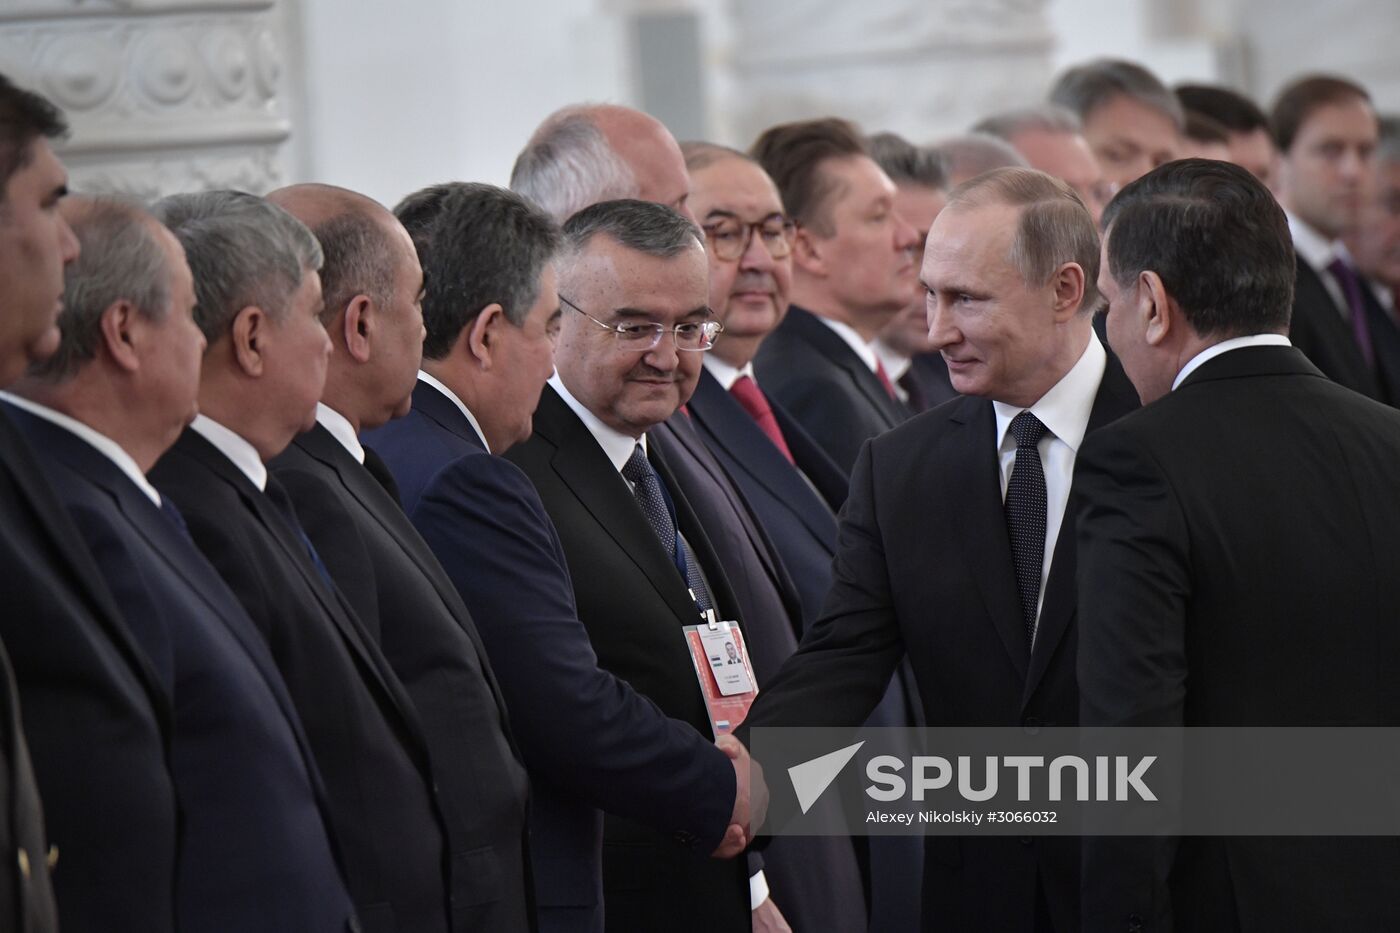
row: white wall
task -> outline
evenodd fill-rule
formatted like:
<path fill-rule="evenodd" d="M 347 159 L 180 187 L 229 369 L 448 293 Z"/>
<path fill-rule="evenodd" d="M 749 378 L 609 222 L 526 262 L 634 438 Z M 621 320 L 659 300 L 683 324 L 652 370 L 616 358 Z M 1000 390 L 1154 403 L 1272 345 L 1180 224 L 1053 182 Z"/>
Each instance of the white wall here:
<path fill-rule="evenodd" d="M 300 0 L 300 13 L 304 50 L 304 90 L 296 180 L 315 180 L 342 185 L 369 194 L 390 206 L 416 188 L 452 179 L 506 184 L 516 154 L 541 119 L 561 105 L 582 100 L 631 101 L 630 77 L 621 46 L 620 18 L 600 12 L 597 0 L 405 0 L 396 4 L 370 0 Z"/>

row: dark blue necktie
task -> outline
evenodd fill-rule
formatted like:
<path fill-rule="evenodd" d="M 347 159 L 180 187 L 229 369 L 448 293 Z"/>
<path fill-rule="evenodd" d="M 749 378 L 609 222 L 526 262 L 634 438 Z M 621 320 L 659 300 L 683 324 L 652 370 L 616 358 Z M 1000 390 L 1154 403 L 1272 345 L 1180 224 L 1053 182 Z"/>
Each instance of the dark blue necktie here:
<path fill-rule="evenodd" d="M 1022 411 L 1012 421 L 1009 429 L 1017 444 L 1015 459 L 1006 494 L 1005 511 L 1027 642 L 1031 644 L 1034 638 L 1045 548 L 1047 519 L 1047 495 L 1044 471 L 1037 444 L 1047 432 L 1045 425 L 1029 411 Z"/>
<path fill-rule="evenodd" d="M 310 539 L 306 534 L 297 517 L 289 495 L 276 479 L 269 474 L 264 492 L 281 513 L 292 531 L 301 542 L 317 571 L 325 583 L 334 591 L 335 583 Z"/>
<path fill-rule="evenodd" d="M 192 541 L 188 527 L 179 510 L 175 505 L 172 499 L 167 496 L 161 495 L 159 508 L 162 513 L 176 528 L 183 538 Z"/>
<path fill-rule="evenodd" d="M 645 517 L 679 571 L 684 567 L 684 575 L 687 585 L 694 596 L 697 607 L 703 612 L 712 608 L 713 604 L 702 574 L 690 550 L 680 538 L 659 476 L 649 461 L 641 445 L 637 443 L 631 456 L 622 469 L 623 476 L 633 484 L 635 497 Z"/>

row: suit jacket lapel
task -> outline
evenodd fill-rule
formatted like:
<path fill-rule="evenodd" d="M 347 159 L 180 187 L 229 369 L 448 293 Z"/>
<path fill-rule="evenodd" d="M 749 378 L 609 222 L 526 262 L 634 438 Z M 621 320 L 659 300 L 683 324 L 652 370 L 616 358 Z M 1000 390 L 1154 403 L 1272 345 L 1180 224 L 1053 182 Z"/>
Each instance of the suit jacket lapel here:
<path fill-rule="evenodd" d="M 958 544 L 992 622 L 1020 676 L 1025 677 L 1030 660 L 1017 588 L 1000 486 L 1000 470 L 997 459 L 994 412 L 990 401 L 968 398 L 959 402 L 948 417 L 957 427 L 942 434 L 934 463 L 937 474 L 928 488 L 945 490 L 950 500 L 952 522 L 947 537 Z"/>
<path fill-rule="evenodd" d="M 330 588 L 310 566 L 310 561 L 302 543 L 272 501 L 255 487 L 241 471 L 216 448 L 192 429 L 187 429 L 177 442 L 178 448 L 235 488 L 244 504 L 277 543 L 286 562 L 296 570 L 328 615 L 342 638 L 381 691 L 391 698 L 405 724 L 422 750 L 425 746 L 415 718 L 408 713 L 410 706 L 407 697 L 382 667 L 379 655 L 367 646 L 365 634 L 338 590 Z"/>
<path fill-rule="evenodd" d="M 1076 567 L 1076 533 L 1074 518 L 1077 513 L 1077 499 L 1073 485 L 1054 549 L 1022 703 L 1029 701 L 1048 667 L 1075 614 L 1077 606 Z M 1086 430 L 1086 437 L 1095 430 L 1139 407 L 1138 396 L 1116 356 L 1109 352 L 1105 372 L 1095 396 Z"/>
<path fill-rule="evenodd" d="M 412 403 L 413 411 L 419 413 L 433 421 L 449 432 L 467 441 L 477 448 L 485 449 L 482 439 L 471 424 L 453 402 L 440 391 L 431 385 L 420 381 L 414 389 Z"/>
<path fill-rule="evenodd" d="M 803 497 L 819 498 L 804 482 L 739 403 L 730 396 L 707 370 L 702 370 L 699 384 L 688 406 L 695 420 L 717 446 L 727 450 L 739 468 L 789 509 L 817 540 L 828 546 L 834 539 L 834 521 L 826 528 L 821 528 L 817 517 L 823 509 L 796 507 Z M 825 503 L 814 501 L 812 505 L 824 507 Z"/>
<path fill-rule="evenodd" d="M 844 370 L 852 380 L 858 390 L 876 409 L 886 422 L 885 427 L 890 429 L 902 422 L 907 414 L 902 404 L 891 397 L 868 366 L 844 340 L 814 314 L 803 309 L 794 307 L 789 310 L 789 316 L 793 317 L 800 333 L 835 365 Z"/>
<path fill-rule="evenodd" d="M 167 744 L 171 733 L 172 717 L 168 698 L 144 653 L 129 634 L 119 609 L 108 592 L 100 572 L 60 502 L 45 480 L 25 440 L 6 416 L 39 419 L 5 403 L 0 412 L 0 469 L 8 471 L 23 494 L 26 504 L 35 514 L 32 524 L 50 538 L 50 545 L 63 560 L 55 569 L 66 574 L 76 590 L 84 595 L 96 621 L 124 659 L 146 693 Z"/>
<path fill-rule="evenodd" d="M 483 671 L 498 705 L 505 706 L 474 624 L 468 623 L 469 613 L 456 590 L 423 540 L 413 529 L 407 518 L 378 483 L 319 422 L 314 428 L 295 439 L 294 444 L 333 472 L 345 489 L 411 559 L 429 581 L 440 598 L 457 620 L 475 648 Z"/>
<path fill-rule="evenodd" d="M 551 467 L 598 523 L 628 555 L 658 594 L 684 624 L 690 624 L 696 617 L 695 607 L 679 580 L 677 570 L 644 517 L 624 479 L 613 466 L 588 430 L 551 387 L 546 386 L 536 415 L 535 432 L 555 446 Z"/>

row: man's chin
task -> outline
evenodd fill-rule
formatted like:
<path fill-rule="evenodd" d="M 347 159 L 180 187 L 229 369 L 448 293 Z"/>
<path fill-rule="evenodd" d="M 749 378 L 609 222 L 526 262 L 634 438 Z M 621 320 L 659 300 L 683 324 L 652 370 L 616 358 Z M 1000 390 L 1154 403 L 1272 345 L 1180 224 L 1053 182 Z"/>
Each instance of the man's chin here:
<path fill-rule="evenodd" d="M 55 322 L 29 344 L 26 355 L 29 363 L 34 364 L 47 360 L 57 352 L 61 343 L 61 332 Z"/>

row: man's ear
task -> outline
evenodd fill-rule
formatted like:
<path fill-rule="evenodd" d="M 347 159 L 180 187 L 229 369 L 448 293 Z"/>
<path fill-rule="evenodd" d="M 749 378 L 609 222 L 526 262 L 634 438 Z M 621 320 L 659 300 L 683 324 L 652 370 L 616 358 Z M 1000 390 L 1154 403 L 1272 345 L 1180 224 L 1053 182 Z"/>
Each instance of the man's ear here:
<path fill-rule="evenodd" d="M 370 360 L 373 331 L 377 323 L 376 308 L 371 298 L 363 294 L 357 294 L 348 303 L 341 317 L 342 326 L 340 329 L 345 347 L 350 357 L 358 363 L 364 363 Z"/>
<path fill-rule="evenodd" d="M 483 371 L 490 370 L 494 362 L 494 355 L 497 351 L 502 328 L 509 325 L 502 306 L 498 303 L 492 303 L 481 310 L 463 332 L 467 351 Z"/>
<path fill-rule="evenodd" d="M 1075 262 L 1066 262 L 1061 264 L 1052 277 L 1050 284 L 1054 294 L 1053 309 L 1056 322 L 1063 323 L 1075 317 L 1080 311 L 1084 296 L 1086 278 L 1082 266 Z"/>
<path fill-rule="evenodd" d="M 258 305 L 249 305 L 240 310 L 234 317 L 229 334 L 234 359 L 244 374 L 252 378 L 259 378 L 264 374 L 265 364 L 264 355 L 271 337 L 272 322 L 268 315 Z"/>
<path fill-rule="evenodd" d="M 1139 312 L 1145 316 L 1144 339 L 1150 346 L 1159 347 L 1181 327 L 1180 309 L 1167 292 L 1159 275 L 1151 270 L 1140 272 L 1138 293 L 1139 299 Z"/>
<path fill-rule="evenodd" d="M 794 265 L 815 276 L 823 276 L 827 273 L 825 243 L 800 223 L 795 230 L 792 252 L 792 258 Z"/>
<path fill-rule="evenodd" d="M 103 348 L 116 365 L 124 371 L 133 372 L 141 367 L 135 344 L 137 336 L 133 331 L 142 323 L 139 311 L 129 300 L 119 299 L 104 309 L 99 319 L 99 325 Z"/>

